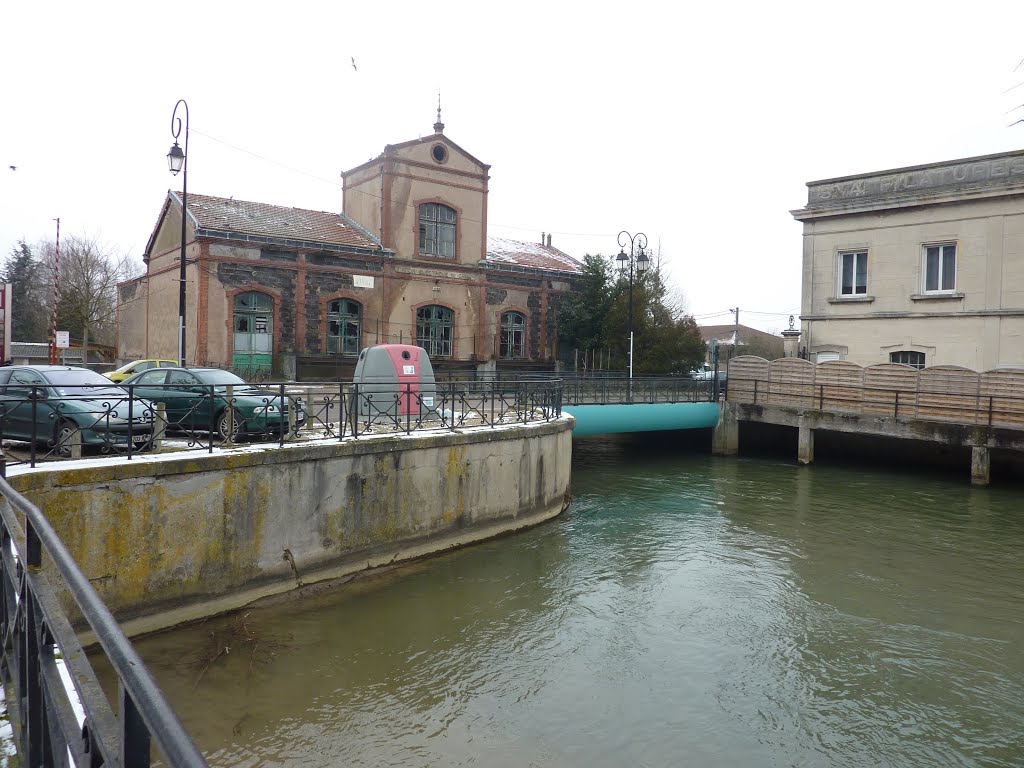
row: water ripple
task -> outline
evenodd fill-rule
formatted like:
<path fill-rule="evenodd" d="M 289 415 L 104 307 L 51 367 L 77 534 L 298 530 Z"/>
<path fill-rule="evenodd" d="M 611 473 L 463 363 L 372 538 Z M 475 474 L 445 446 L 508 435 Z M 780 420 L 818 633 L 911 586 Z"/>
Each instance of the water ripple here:
<path fill-rule="evenodd" d="M 252 612 L 248 620 L 257 636 L 282 640 L 273 659 L 248 671 L 242 659 L 209 670 L 194 692 L 195 673 L 179 663 L 202 641 L 202 630 L 183 630 L 139 642 L 143 658 L 157 660 L 156 673 L 191 729 L 215 766 L 608 766 L 1020 766 L 1024 757 L 1024 518 L 1018 490 L 973 489 L 947 478 L 827 467 L 799 468 L 784 462 L 650 453 L 631 458 L 616 444 L 583 447 L 574 467 L 574 502 L 567 516 L 540 528 L 445 556 L 305 603 Z"/>

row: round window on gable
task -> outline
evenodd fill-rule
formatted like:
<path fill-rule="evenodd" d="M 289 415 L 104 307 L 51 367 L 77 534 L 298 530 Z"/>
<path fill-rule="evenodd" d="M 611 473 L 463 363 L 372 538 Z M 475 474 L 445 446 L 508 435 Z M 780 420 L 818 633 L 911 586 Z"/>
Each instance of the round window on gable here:
<path fill-rule="evenodd" d="M 446 147 L 442 144 L 435 144 L 432 148 L 431 153 L 434 160 L 438 163 L 445 163 L 448 158 L 448 153 Z"/>

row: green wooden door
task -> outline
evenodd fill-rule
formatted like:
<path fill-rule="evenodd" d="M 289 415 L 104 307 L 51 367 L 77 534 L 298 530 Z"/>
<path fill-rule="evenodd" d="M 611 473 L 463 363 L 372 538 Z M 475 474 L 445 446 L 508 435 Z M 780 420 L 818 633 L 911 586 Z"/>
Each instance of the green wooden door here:
<path fill-rule="evenodd" d="M 270 374 L 272 367 L 273 339 L 273 300 L 269 295 L 254 291 L 236 295 L 234 306 L 232 367 L 244 378 L 250 378 L 256 374 Z"/>

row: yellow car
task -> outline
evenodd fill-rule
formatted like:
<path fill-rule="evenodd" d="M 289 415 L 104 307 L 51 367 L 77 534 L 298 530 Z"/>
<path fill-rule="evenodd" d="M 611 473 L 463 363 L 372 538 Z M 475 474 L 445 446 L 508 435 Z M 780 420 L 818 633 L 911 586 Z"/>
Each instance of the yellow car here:
<path fill-rule="evenodd" d="M 179 362 L 175 360 L 157 359 L 144 359 L 130 362 L 106 374 L 107 378 L 114 382 L 120 382 L 135 374 L 148 369 L 160 367 L 177 367 Z"/>

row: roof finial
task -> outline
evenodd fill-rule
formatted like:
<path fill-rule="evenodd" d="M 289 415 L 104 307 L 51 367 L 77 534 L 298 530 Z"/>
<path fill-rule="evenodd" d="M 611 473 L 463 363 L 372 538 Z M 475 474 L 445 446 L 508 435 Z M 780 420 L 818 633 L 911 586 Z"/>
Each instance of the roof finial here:
<path fill-rule="evenodd" d="M 439 89 L 438 96 L 437 121 L 433 127 L 436 134 L 443 134 L 444 124 L 441 119 L 441 95 Z"/>

